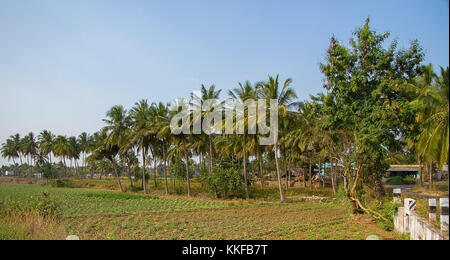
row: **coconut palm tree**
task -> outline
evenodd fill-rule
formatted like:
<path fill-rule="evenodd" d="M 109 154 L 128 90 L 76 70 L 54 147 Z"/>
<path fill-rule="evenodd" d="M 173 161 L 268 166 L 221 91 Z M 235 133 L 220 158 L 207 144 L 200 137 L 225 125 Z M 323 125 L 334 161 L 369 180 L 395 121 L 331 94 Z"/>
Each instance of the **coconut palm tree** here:
<path fill-rule="evenodd" d="M 141 153 L 143 166 L 142 182 L 144 193 L 148 193 L 146 182 L 146 162 L 148 153 L 151 145 L 154 139 L 153 133 L 151 132 L 152 126 L 151 116 L 150 111 L 150 107 L 147 100 L 142 100 L 137 102 L 130 112 L 130 116 L 132 121 L 131 129 L 132 127 L 132 135 L 133 137 L 128 145 L 130 147 L 137 145 L 138 149 Z"/>
<path fill-rule="evenodd" d="M 41 154 L 42 155 L 46 157 L 50 164 L 52 163 L 52 158 L 51 154 L 53 150 L 55 140 L 55 136 L 51 132 L 47 130 L 43 130 L 38 137 L 39 142 L 38 140 L 39 147 Z"/>
<path fill-rule="evenodd" d="M 284 118 L 286 115 L 289 107 L 297 103 L 294 102 L 297 97 L 294 91 L 289 85 L 293 82 L 289 77 L 282 86 L 280 86 L 279 75 L 274 78 L 270 76 L 268 82 L 262 82 L 257 84 L 257 90 L 260 96 L 267 100 L 277 100 L 278 102 L 279 117 Z M 279 160 L 278 161 L 279 146 L 278 139 L 274 146 L 274 151 L 277 170 L 278 183 L 279 187 L 281 201 L 283 202 L 285 199 L 281 181 L 281 174 Z"/>
<path fill-rule="evenodd" d="M 193 99 L 194 109 L 198 109 L 202 111 L 201 122 L 203 122 L 203 119 L 207 116 L 213 112 L 213 107 L 211 110 L 207 111 L 203 111 L 202 108 L 202 104 L 208 100 L 218 100 L 221 92 L 223 90 L 216 90 L 216 89 L 215 85 L 211 85 L 208 89 L 202 83 L 201 90 L 201 96 L 198 96 L 194 93 L 191 94 L 191 98 Z M 208 136 L 209 148 L 209 170 L 211 173 L 213 166 L 213 152 L 214 154 L 213 145 L 213 134 L 209 134 Z M 210 128 L 214 127 L 211 124 Z"/>
<path fill-rule="evenodd" d="M 181 146 L 184 153 L 186 169 L 187 188 L 187 192 L 189 197 L 191 196 L 190 177 L 190 169 L 189 162 L 190 154 L 188 144 L 188 139 L 185 133 L 184 134 L 182 130 L 178 135 L 172 135 L 174 142 Z M 181 99 L 171 104 L 170 113 L 170 118 L 173 118 L 187 108 L 188 104 L 185 100 Z M 188 127 L 190 134 L 192 131 L 191 126 L 192 128 L 193 122 L 191 116 L 193 111 L 184 111 L 189 118 L 188 122 Z"/>
<path fill-rule="evenodd" d="M 169 194 L 167 175 L 167 152 L 170 145 L 170 138 L 171 134 L 170 127 L 170 118 L 168 105 L 161 102 L 157 103 L 159 104 L 153 103 L 153 110 L 154 111 L 153 118 L 153 130 L 156 134 L 156 137 L 160 142 L 162 157 L 164 164 L 164 169 L 165 191 L 166 195 Z"/>
<path fill-rule="evenodd" d="M 116 158 L 120 151 L 120 147 L 118 145 L 107 142 L 109 136 L 111 135 L 111 132 L 108 133 L 108 128 L 104 127 L 101 132 L 95 135 L 97 147 L 93 151 L 91 155 L 88 158 L 89 161 L 101 161 L 107 159 L 111 164 L 115 175 L 118 182 L 119 188 L 121 192 L 125 192 L 124 191 L 120 178 L 118 171 L 117 166 Z"/>
<path fill-rule="evenodd" d="M 33 161 L 36 155 L 37 155 L 38 147 L 34 134 L 31 131 L 29 134 L 24 137 L 21 141 L 21 148 L 24 155 L 27 156 L 27 161 L 30 168 L 30 174 L 32 174 L 33 166 Z"/>
<path fill-rule="evenodd" d="M 85 168 L 86 168 L 86 158 L 88 150 L 89 135 L 85 132 L 82 132 L 78 137 L 78 142 L 81 154 L 82 154 L 82 167 Z"/>
<path fill-rule="evenodd" d="M 424 159 L 428 163 L 430 188 L 432 183 L 432 161 L 438 162 L 441 168 L 446 162 L 448 165 L 449 143 L 449 84 L 448 80 L 449 74 L 449 68 L 441 68 L 441 75 L 438 77 L 434 74 L 432 65 L 430 64 L 424 68 L 424 73 L 418 81 L 418 86 L 420 93 L 416 100 L 411 103 L 415 104 L 419 104 L 421 108 L 421 112 L 418 118 L 424 118 L 423 122 L 422 131 L 419 137 L 417 148 L 418 152 Z"/>
<path fill-rule="evenodd" d="M 9 162 L 9 160 L 13 160 L 13 164 L 15 165 L 15 158 L 18 158 L 19 156 L 18 152 L 15 148 L 14 140 L 12 139 L 7 139 L 5 143 L 3 143 L 1 149 L 1 153 L 2 157 L 7 158 Z"/>
<path fill-rule="evenodd" d="M 238 102 L 243 108 L 247 100 L 256 100 L 257 96 L 256 95 L 256 88 L 248 81 L 243 84 L 239 83 L 239 87 L 229 91 L 229 96 Z M 241 116 L 243 122 L 244 127 L 243 136 L 243 142 L 242 146 L 243 152 L 243 163 L 244 179 L 244 183 L 245 193 L 246 199 L 249 199 L 248 183 L 247 168 L 248 155 L 247 152 L 247 143 L 248 131 L 249 127 L 248 124 L 249 120 L 248 107 L 245 107 L 243 113 L 245 114 Z M 237 124 L 242 122 L 236 122 Z"/>
<path fill-rule="evenodd" d="M 77 161 L 79 160 L 80 156 L 80 150 L 79 145 L 75 136 L 72 136 L 68 138 L 69 154 L 69 158 L 71 161 L 71 168 L 73 162 L 73 166 L 75 169 L 75 174 L 78 175 L 78 165 Z"/>
<path fill-rule="evenodd" d="M 15 134 L 15 135 L 10 136 L 11 144 L 13 148 L 13 152 L 14 150 L 17 154 L 21 165 L 23 165 L 22 158 L 23 156 L 21 148 L 21 139 L 19 134 Z"/>
<path fill-rule="evenodd" d="M 56 156 L 60 157 L 61 161 L 63 162 L 64 168 L 64 174 L 67 174 L 67 167 L 66 158 L 70 157 L 70 148 L 68 142 L 68 138 L 65 136 L 60 135 L 56 137 L 54 146 L 53 147 L 53 154 Z"/>
<path fill-rule="evenodd" d="M 119 155 L 122 165 L 126 166 L 128 171 L 128 175 L 130 183 L 130 186 L 133 187 L 133 173 L 135 168 L 139 163 L 138 157 L 133 149 L 125 150 L 120 149 L 122 150 L 119 153 Z"/>

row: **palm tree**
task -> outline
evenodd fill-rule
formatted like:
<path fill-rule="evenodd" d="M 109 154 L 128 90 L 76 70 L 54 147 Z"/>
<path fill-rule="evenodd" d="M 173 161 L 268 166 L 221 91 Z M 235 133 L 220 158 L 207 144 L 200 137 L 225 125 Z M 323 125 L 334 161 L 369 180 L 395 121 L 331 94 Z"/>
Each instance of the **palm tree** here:
<path fill-rule="evenodd" d="M 21 148 L 21 139 L 19 134 L 15 134 L 15 135 L 10 136 L 10 138 L 13 148 L 13 152 L 14 150 L 17 154 L 21 165 L 23 164 L 22 159 L 23 156 Z"/>
<path fill-rule="evenodd" d="M 164 169 L 165 191 L 166 195 L 169 194 L 168 184 L 167 177 L 167 152 L 170 145 L 170 137 L 171 133 L 170 128 L 170 117 L 169 112 L 168 105 L 166 105 L 161 102 L 157 103 L 159 104 L 154 103 L 153 106 L 154 115 L 153 116 L 153 130 L 156 134 L 156 138 L 159 139 L 161 147 L 162 157 L 164 164 Z"/>
<path fill-rule="evenodd" d="M 70 155 L 70 148 L 69 146 L 67 137 L 59 135 L 59 136 L 56 137 L 54 146 L 53 147 L 53 154 L 56 156 L 60 157 L 62 162 L 63 162 L 64 168 L 64 174 L 67 174 L 67 170 L 66 157 L 67 159 Z"/>
<path fill-rule="evenodd" d="M 23 138 L 21 142 L 22 151 L 27 158 L 28 164 L 30 168 L 30 174 L 32 174 L 33 165 L 33 161 L 35 157 L 37 154 L 38 147 L 34 134 L 31 132 Z"/>
<path fill-rule="evenodd" d="M 137 145 L 140 152 L 141 152 L 143 165 L 142 183 L 144 192 L 146 195 L 148 192 L 146 184 L 146 162 L 149 149 L 152 142 L 153 136 L 151 133 L 151 128 L 150 107 L 147 100 L 142 100 L 137 102 L 130 112 L 130 116 L 132 120 L 132 136 L 134 136 L 128 146 L 132 146 Z"/>
<path fill-rule="evenodd" d="M 237 102 L 243 107 L 248 100 L 256 100 L 256 90 L 248 80 L 244 85 L 239 82 L 239 87 L 229 91 L 229 95 Z M 243 136 L 243 142 L 242 146 L 243 152 L 244 183 L 245 193 L 246 199 L 249 199 L 248 183 L 247 178 L 248 180 L 247 171 L 247 159 L 248 161 L 247 149 L 248 125 L 249 120 L 248 109 L 249 108 L 245 107 L 242 117 L 244 127 Z M 235 123 L 240 123 L 239 121 Z"/>
<path fill-rule="evenodd" d="M 186 133 L 181 132 L 180 133 L 176 135 L 172 135 L 173 139 L 180 144 L 184 153 L 186 169 L 187 189 L 188 195 L 190 198 L 191 194 L 190 179 L 189 152 L 187 142 L 187 138 L 185 134 Z M 170 118 L 174 118 L 175 116 L 181 112 L 186 108 L 188 104 L 182 99 L 178 100 L 171 105 L 170 114 Z M 193 122 L 191 119 L 191 111 L 184 111 L 187 112 L 187 116 L 189 117 L 188 124 L 189 131 L 191 132 L 191 129 Z"/>
<path fill-rule="evenodd" d="M 49 131 L 47 130 L 43 130 L 38 137 L 39 143 L 38 141 L 41 154 L 47 158 L 50 164 L 52 163 L 52 159 L 51 154 L 53 150 L 55 140 L 55 136 Z"/>
<path fill-rule="evenodd" d="M 126 166 L 128 170 L 128 175 L 130 182 L 130 186 L 133 187 L 132 169 L 134 172 L 135 166 L 139 164 L 139 161 L 137 156 L 133 149 L 128 149 L 130 150 L 122 150 L 119 152 L 120 160 L 121 158 L 122 165 Z"/>
<path fill-rule="evenodd" d="M 432 64 L 424 67 L 424 73 L 417 81 L 419 96 L 411 103 L 420 106 L 421 110 L 418 119 L 423 119 L 422 131 L 419 137 L 417 148 L 420 156 L 428 163 L 430 188 L 432 183 L 432 162 L 436 160 L 441 168 L 446 162 L 448 165 L 449 143 L 449 112 L 449 68 L 441 68 L 441 74 L 438 78 L 434 73 Z"/>
<path fill-rule="evenodd" d="M 1 149 L 1 156 L 8 159 L 8 161 L 12 159 L 13 161 L 14 166 L 15 164 L 15 158 L 17 158 L 20 156 L 15 148 L 14 140 L 12 139 L 8 139 L 7 138 L 6 143 L 3 143 Z"/>
<path fill-rule="evenodd" d="M 215 85 L 211 85 L 208 89 L 202 84 L 201 89 L 201 95 L 200 97 L 193 93 L 191 95 L 192 99 L 196 102 L 193 102 L 194 106 L 194 109 L 200 109 L 202 112 L 201 120 L 203 123 L 203 119 L 207 116 L 213 112 L 213 107 L 211 110 L 207 111 L 202 111 L 202 104 L 208 100 L 215 100 L 219 99 L 220 94 L 222 90 L 216 90 L 216 89 Z M 212 172 L 213 164 L 213 135 L 209 133 L 208 137 L 209 145 L 209 171 Z M 208 126 L 211 128 L 214 126 Z"/>
<path fill-rule="evenodd" d="M 88 158 L 88 160 L 93 161 L 101 161 L 107 159 L 111 164 L 118 182 L 120 191 L 124 192 L 123 186 L 122 186 L 119 174 L 117 169 L 116 158 L 120 151 L 120 147 L 116 144 L 112 144 L 107 141 L 111 134 L 110 132 L 108 136 L 108 131 L 106 126 L 99 134 L 95 135 L 97 147 Z"/>
<path fill-rule="evenodd" d="M 86 168 L 86 157 L 88 150 L 89 135 L 85 132 L 82 132 L 78 137 L 78 142 L 80 150 L 80 151 L 82 154 L 82 167 L 85 168 Z"/>
<path fill-rule="evenodd" d="M 107 113 L 108 119 L 102 120 L 107 124 L 102 130 L 107 135 L 104 142 L 106 146 L 103 151 L 103 153 L 107 153 L 106 157 L 110 160 L 113 165 L 116 177 L 117 177 L 121 191 L 123 191 L 116 165 L 115 156 L 120 151 L 115 152 L 115 149 L 119 149 L 127 151 L 129 146 L 129 138 L 130 134 L 131 118 L 127 114 L 127 110 L 122 106 L 113 106 Z"/>
<path fill-rule="evenodd" d="M 71 168 L 72 166 L 72 162 L 75 169 L 75 172 L 78 176 L 78 165 L 77 161 L 79 160 L 80 154 L 80 150 L 79 145 L 77 141 L 77 138 L 73 136 L 72 136 L 68 138 L 69 153 L 69 157 L 71 161 Z"/>
<path fill-rule="evenodd" d="M 289 87 L 292 81 L 289 77 L 281 87 L 279 81 L 279 75 L 277 75 L 276 78 L 270 77 L 267 82 L 262 82 L 257 84 L 257 90 L 260 96 L 267 100 L 278 100 L 278 106 L 279 114 L 282 118 L 286 116 L 288 108 L 294 104 L 294 101 L 297 97 L 293 89 Z M 281 201 L 283 202 L 285 199 L 281 181 L 281 175 L 279 162 L 278 158 L 279 146 L 278 139 L 274 146 L 274 151 L 277 170 L 278 183 L 279 187 Z"/>

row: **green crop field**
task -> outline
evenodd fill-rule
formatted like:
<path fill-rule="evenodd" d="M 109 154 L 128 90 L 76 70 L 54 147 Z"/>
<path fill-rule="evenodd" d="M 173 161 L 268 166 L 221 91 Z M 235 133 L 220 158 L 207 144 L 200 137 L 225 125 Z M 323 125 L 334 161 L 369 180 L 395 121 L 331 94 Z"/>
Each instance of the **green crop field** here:
<path fill-rule="evenodd" d="M 64 235 L 77 235 L 82 239 L 243 239 L 364 239 L 369 235 L 375 234 L 385 239 L 391 239 L 395 238 L 393 233 L 383 231 L 373 222 L 363 218 L 355 218 L 351 216 L 349 208 L 337 203 L 294 202 L 281 204 L 276 202 L 259 202 L 249 203 L 221 202 L 180 198 L 166 198 L 125 193 L 103 190 L 60 188 L 52 188 L 41 186 L 0 186 L 0 203 L 17 203 L 22 206 L 35 199 L 45 199 L 43 193 L 50 194 L 49 199 L 60 205 L 62 212 L 62 218 L 61 223 Z M 25 230 L 19 238 L 27 238 Z M 0 223 L 0 234 L 2 228 Z"/>
<path fill-rule="evenodd" d="M 72 217 L 107 214 L 112 215 L 132 213 L 171 211 L 181 210 L 204 209 L 225 207 L 228 205 L 223 202 L 214 202 L 179 199 L 161 199 L 157 197 L 140 195 L 124 194 L 103 190 L 78 189 L 62 188 L 50 188 L 38 186 L 0 186 L 0 200 L 5 201 L 12 201 L 25 202 L 34 197 L 43 197 L 43 192 L 50 194 L 50 198 L 60 204 L 64 213 L 64 217 Z"/>

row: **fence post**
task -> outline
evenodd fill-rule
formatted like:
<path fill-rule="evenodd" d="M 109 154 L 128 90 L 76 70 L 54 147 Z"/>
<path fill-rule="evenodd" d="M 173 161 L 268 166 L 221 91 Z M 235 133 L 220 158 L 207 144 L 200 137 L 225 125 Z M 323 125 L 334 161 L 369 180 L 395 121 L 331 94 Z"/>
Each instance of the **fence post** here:
<path fill-rule="evenodd" d="M 405 232 L 408 233 L 410 232 L 410 216 L 416 209 L 416 202 L 414 199 L 406 198 L 404 202 L 405 212 L 405 219 L 404 223 L 405 227 Z"/>
<path fill-rule="evenodd" d="M 429 199 L 429 220 L 432 221 L 436 221 L 437 219 L 437 213 L 436 215 L 437 209 L 437 200 L 435 199 Z"/>
<path fill-rule="evenodd" d="M 394 203 L 401 203 L 401 189 L 399 188 L 397 188 L 393 190 L 394 198 Z"/>
<path fill-rule="evenodd" d="M 440 198 L 440 209 L 441 229 L 442 232 L 448 232 L 449 230 L 449 199 L 447 198 Z"/>

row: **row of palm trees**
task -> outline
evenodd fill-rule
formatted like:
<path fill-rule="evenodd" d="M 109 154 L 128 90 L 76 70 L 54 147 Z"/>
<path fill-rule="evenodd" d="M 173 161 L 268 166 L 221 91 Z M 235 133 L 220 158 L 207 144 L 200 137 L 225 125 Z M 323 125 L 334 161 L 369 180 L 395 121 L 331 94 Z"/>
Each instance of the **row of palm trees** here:
<path fill-rule="evenodd" d="M 279 126 L 279 139 L 273 146 L 260 146 L 259 141 L 260 135 L 247 133 L 250 118 L 246 110 L 243 117 L 244 135 L 189 135 L 182 133 L 175 135 L 171 133 L 170 122 L 179 111 L 169 109 L 169 105 L 162 103 L 150 103 L 146 100 L 138 101 L 129 111 L 122 106 L 114 106 L 106 113 L 105 127 L 92 135 L 84 133 L 77 137 L 56 136 L 48 131 L 43 131 L 36 139 L 32 133 L 21 138 L 18 134 L 10 137 L 2 146 L 2 156 L 11 160 L 26 160 L 29 165 L 42 158 L 52 163 L 52 155 L 58 158 L 66 168 L 68 159 L 71 166 L 86 168 L 103 172 L 110 167 L 117 178 L 120 189 L 124 190 L 119 176 L 127 171 L 132 184 L 131 174 L 142 176 L 142 189 L 148 194 L 147 180 L 148 169 L 153 167 L 155 184 L 158 165 L 162 165 L 166 195 L 169 193 L 168 174 L 168 165 L 177 161 L 184 161 L 188 196 L 192 195 L 190 180 L 192 172 L 193 157 L 198 158 L 199 164 L 205 170 L 210 172 L 225 158 L 232 160 L 243 170 L 245 197 L 250 198 L 248 186 L 249 161 L 255 162 L 253 172 L 257 172 L 264 186 L 264 172 L 269 161 L 275 161 L 275 170 L 281 201 L 285 200 L 284 190 L 289 188 L 289 169 L 304 168 L 309 175 L 309 188 L 313 189 L 314 166 L 319 165 L 319 172 L 326 161 L 331 166 L 330 173 L 333 190 L 337 191 L 338 164 L 345 169 L 351 169 L 354 162 L 348 152 L 355 138 L 353 133 L 331 129 L 325 125 L 331 115 L 327 112 L 337 105 L 327 92 L 313 96 L 309 102 L 297 102 L 297 96 L 291 87 L 292 79 L 282 80 L 277 76 L 254 84 L 247 81 L 227 93 L 237 103 L 243 104 L 249 100 L 264 99 L 268 101 L 274 99 L 278 101 Z M 413 97 L 411 104 L 417 111 L 417 135 L 409 140 L 410 145 L 405 147 L 405 151 L 415 151 L 419 160 L 431 165 L 448 163 L 448 69 L 441 69 L 441 76 L 436 76 L 431 65 L 424 68 L 424 73 L 410 85 Z M 217 89 L 214 85 L 207 87 L 202 84 L 200 94 L 191 93 L 192 108 L 201 102 L 221 98 L 222 91 Z M 344 191 L 349 192 L 349 184 L 353 175 L 349 172 L 342 172 Z M 201 121 L 213 111 L 203 111 L 200 119 L 191 116 L 190 125 L 191 132 L 196 119 Z M 282 183 L 282 175 L 286 175 L 286 185 Z M 183 101 L 178 101 L 177 107 L 181 109 Z M 135 169 L 142 171 L 139 175 Z"/>
<path fill-rule="evenodd" d="M 26 164 L 32 172 L 33 167 L 44 161 L 48 162 L 52 164 L 54 160 L 53 156 L 58 157 L 66 170 L 67 166 L 67 160 L 70 160 L 70 167 L 75 166 L 75 170 L 79 167 L 78 163 L 81 159 L 82 167 L 86 167 L 86 155 L 89 153 L 92 146 L 89 137 L 88 133 L 81 133 L 78 137 L 72 136 L 69 137 L 60 135 L 56 136 L 48 130 L 43 130 L 37 137 L 31 132 L 22 138 L 19 134 L 11 135 L 2 146 L 1 151 L 2 157 L 6 158 L 13 161 L 13 164 L 16 164 L 16 160 L 20 161 L 20 166 Z"/>

